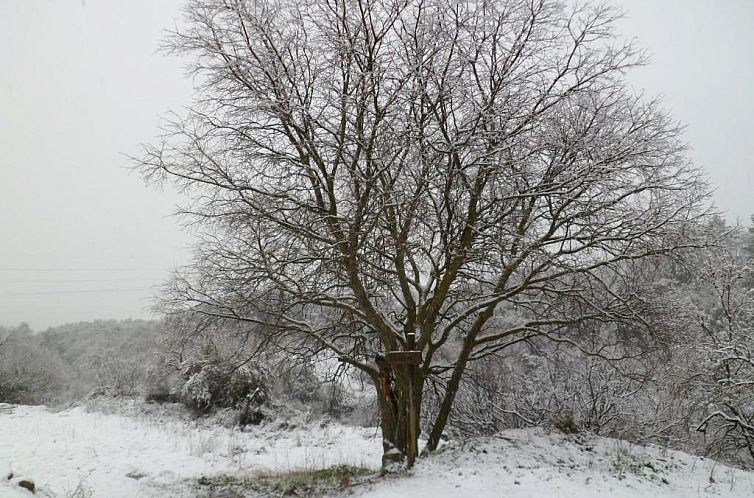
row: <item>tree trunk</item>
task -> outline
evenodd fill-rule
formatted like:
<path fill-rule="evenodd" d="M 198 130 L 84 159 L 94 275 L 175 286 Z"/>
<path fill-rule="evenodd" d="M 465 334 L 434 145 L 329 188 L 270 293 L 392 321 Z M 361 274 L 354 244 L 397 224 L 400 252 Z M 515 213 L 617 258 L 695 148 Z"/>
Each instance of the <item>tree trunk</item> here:
<path fill-rule="evenodd" d="M 472 349 L 468 344 L 466 344 L 460 354 L 447 385 L 446 391 L 436 418 L 429 435 L 426 447 L 427 451 L 434 451 L 438 445 L 443 431 L 446 425 L 464 372 Z"/>
<path fill-rule="evenodd" d="M 419 416 L 422 397 L 423 379 L 418 368 L 414 367 L 391 367 L 384 364 L 380 366 L 379 381 L 377 385 L 377 393 L 383 438 L 383 469 L 392 463 L 402 463 L 406 461 L 410 467 L 417 453 L 419 431 Z M 410 414 L 413 414 L 412 428 L 409 424 Z"/>

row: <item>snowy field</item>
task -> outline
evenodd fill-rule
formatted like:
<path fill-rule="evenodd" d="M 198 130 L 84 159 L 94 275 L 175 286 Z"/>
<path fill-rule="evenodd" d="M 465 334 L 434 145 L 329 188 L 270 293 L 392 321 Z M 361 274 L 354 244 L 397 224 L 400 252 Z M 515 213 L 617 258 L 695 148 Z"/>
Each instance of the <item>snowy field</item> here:
<path fill-rule="evenodd" d="M 0 482 L 0 497 L 35 497 L 17 485 L 19 479 L 33 480 L 38 488 L 36 496 L 76 498 L 197 497 L 212 496 L 198 478 L 227 475 L 249 478 L 272 472 L 321 468 L 341 464 L 378 468 L 381 448 L 375 429 L 354 428 L 332 423 L 313 423 L 295 428 L 277 421 L 244 432 L 151 415 L 121 415 L 86 412 L 81 406 L 55 413 L 42 407 L 0 405 L 0 470 L 5 474 Z M 391 477 L 352 486 L 340 494 L 375 498 L 472 496 L 476 498 L 525 497 L 675 497 L 720 496 L 754 497 L 754 474 L 683 453 L 631 445 L 624 442 L 591 436 L 568 436 L 538 429 L 507 431 L 496 437 L 451 442 L 430 459 L 422 459 L 410 475 Z M 248 490 L 236 489 L 230 494 L 213 496 L 256 496 Z"/>
<path fill-rule="evenodd" d="M 242 432 L 224 427 L 205 427 L 175 419 L 162 419 L 151 416 L 126 416 L 87 412 L 80 407 L 54 413 L 42 407 L 0 405 L 0 470 L 7 476 L 11 471 L 18 479 L 29 478 L 47 495 L 55 497 L 76 496 L 77 487 L 91 491 L 91 496 L 99 498 L 171 497 L 193 497 L 198 496 L 197 481 L 201 476 L 257 474 L 273 471 L 321 468 L 347 463 L 378 469 L 381 456 L 381 447 L 375 429 L 356 428 L 339 425 L 330 425 L 280 429 L 275 423 Z M 0 497 L 14 496 L 0 486 Z"/>

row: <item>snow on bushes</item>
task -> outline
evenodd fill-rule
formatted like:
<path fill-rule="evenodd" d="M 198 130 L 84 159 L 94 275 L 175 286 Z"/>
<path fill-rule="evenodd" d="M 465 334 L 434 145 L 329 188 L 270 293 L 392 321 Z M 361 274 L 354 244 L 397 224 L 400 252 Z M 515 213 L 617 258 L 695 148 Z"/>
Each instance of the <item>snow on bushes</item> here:
<path fill-rule="evenodd" d="M 269 401 L 269 389 L 262 373 L 247 365 L 234 368 L 215 361 L 205 359 L 197 361 L 189 361 L 184 363 L 181 370 L 181 375 L 184 381 L 182 385 L 177 386 L 174 395 L 185 405 L 201 411 L 207 411 L 214 407 L 240 407 L 247 401 L 258 406 L 265 404 Z"/>

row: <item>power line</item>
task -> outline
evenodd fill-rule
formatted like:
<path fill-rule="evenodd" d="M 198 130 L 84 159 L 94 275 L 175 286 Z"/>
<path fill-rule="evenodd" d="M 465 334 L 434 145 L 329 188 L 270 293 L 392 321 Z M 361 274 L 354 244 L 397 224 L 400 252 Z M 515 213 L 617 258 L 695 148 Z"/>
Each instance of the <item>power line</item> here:
<path fill-rule="evenodd" d="M 11 293 L 9 294 L 0 294 L 0 299 L 24 297 L 49 296 L 54 295 L 79 294 L 113 292 L 138 292 L 155 290 L 148 287 L 146 288 L 136 288 L 120 289 L 116 288 L 100 289 L 81 290 L 38 292 Z"/>
<path fill-rule="evenodd" d="M 56 279 L 34 280 L 0 280 L 0 283 L 82 283 L 105 282 L 115 282 L 138 281 L 150 281 L 155 280 L 152 278 L 118 278 L 114 279 Z"/>
<path fill-rule="evenodd" d="M 0 267 L 0 271 L 15 272 L 116 272 L 139 271 L 169 271 L 169 268 L 145 267 L 137 267 L 129 268 L 125 267 L 115 268 L 34 268 L 12 267 Z"/>

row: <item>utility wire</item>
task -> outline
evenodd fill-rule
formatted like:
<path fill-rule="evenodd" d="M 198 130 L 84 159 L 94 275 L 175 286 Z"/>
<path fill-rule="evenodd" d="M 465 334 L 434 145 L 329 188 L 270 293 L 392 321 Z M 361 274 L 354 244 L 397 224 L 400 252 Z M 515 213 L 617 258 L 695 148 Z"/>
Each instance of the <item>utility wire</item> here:
<path fill-rule="evenodd" d="M 105 282 L 115 282 L 138 281 L 150 281 L 155 280 L 152 278 L 115 278 L 111 279 L 57 279 L 35 280 L 0 280 L 0 283 L 82 283 Z"/>
<path fill-rule="evenodd" d="M 139 271 L 168 271 L 170 268 L 143 267 L 139 268 L 139 267 L 128 268 L 124 267 L 116 268 L 33 268 L 11 267 L 0 267 L 0 272 L 4 271 L 11 272 L 116 272 Z"/>
<path fill-rule="evenodd" d="M 109 292 L 141 292 L 154 290 L 148 287 L 146 288 L 124 288 L 120 289 L 116 288 L 81 290 L 60 291 L 38 292 L 28 292 L 20 293 L 0 294 L 0 299 L 24 297 L 47 296 L 53 295 L 76 294 L 98 293 Z"/>

